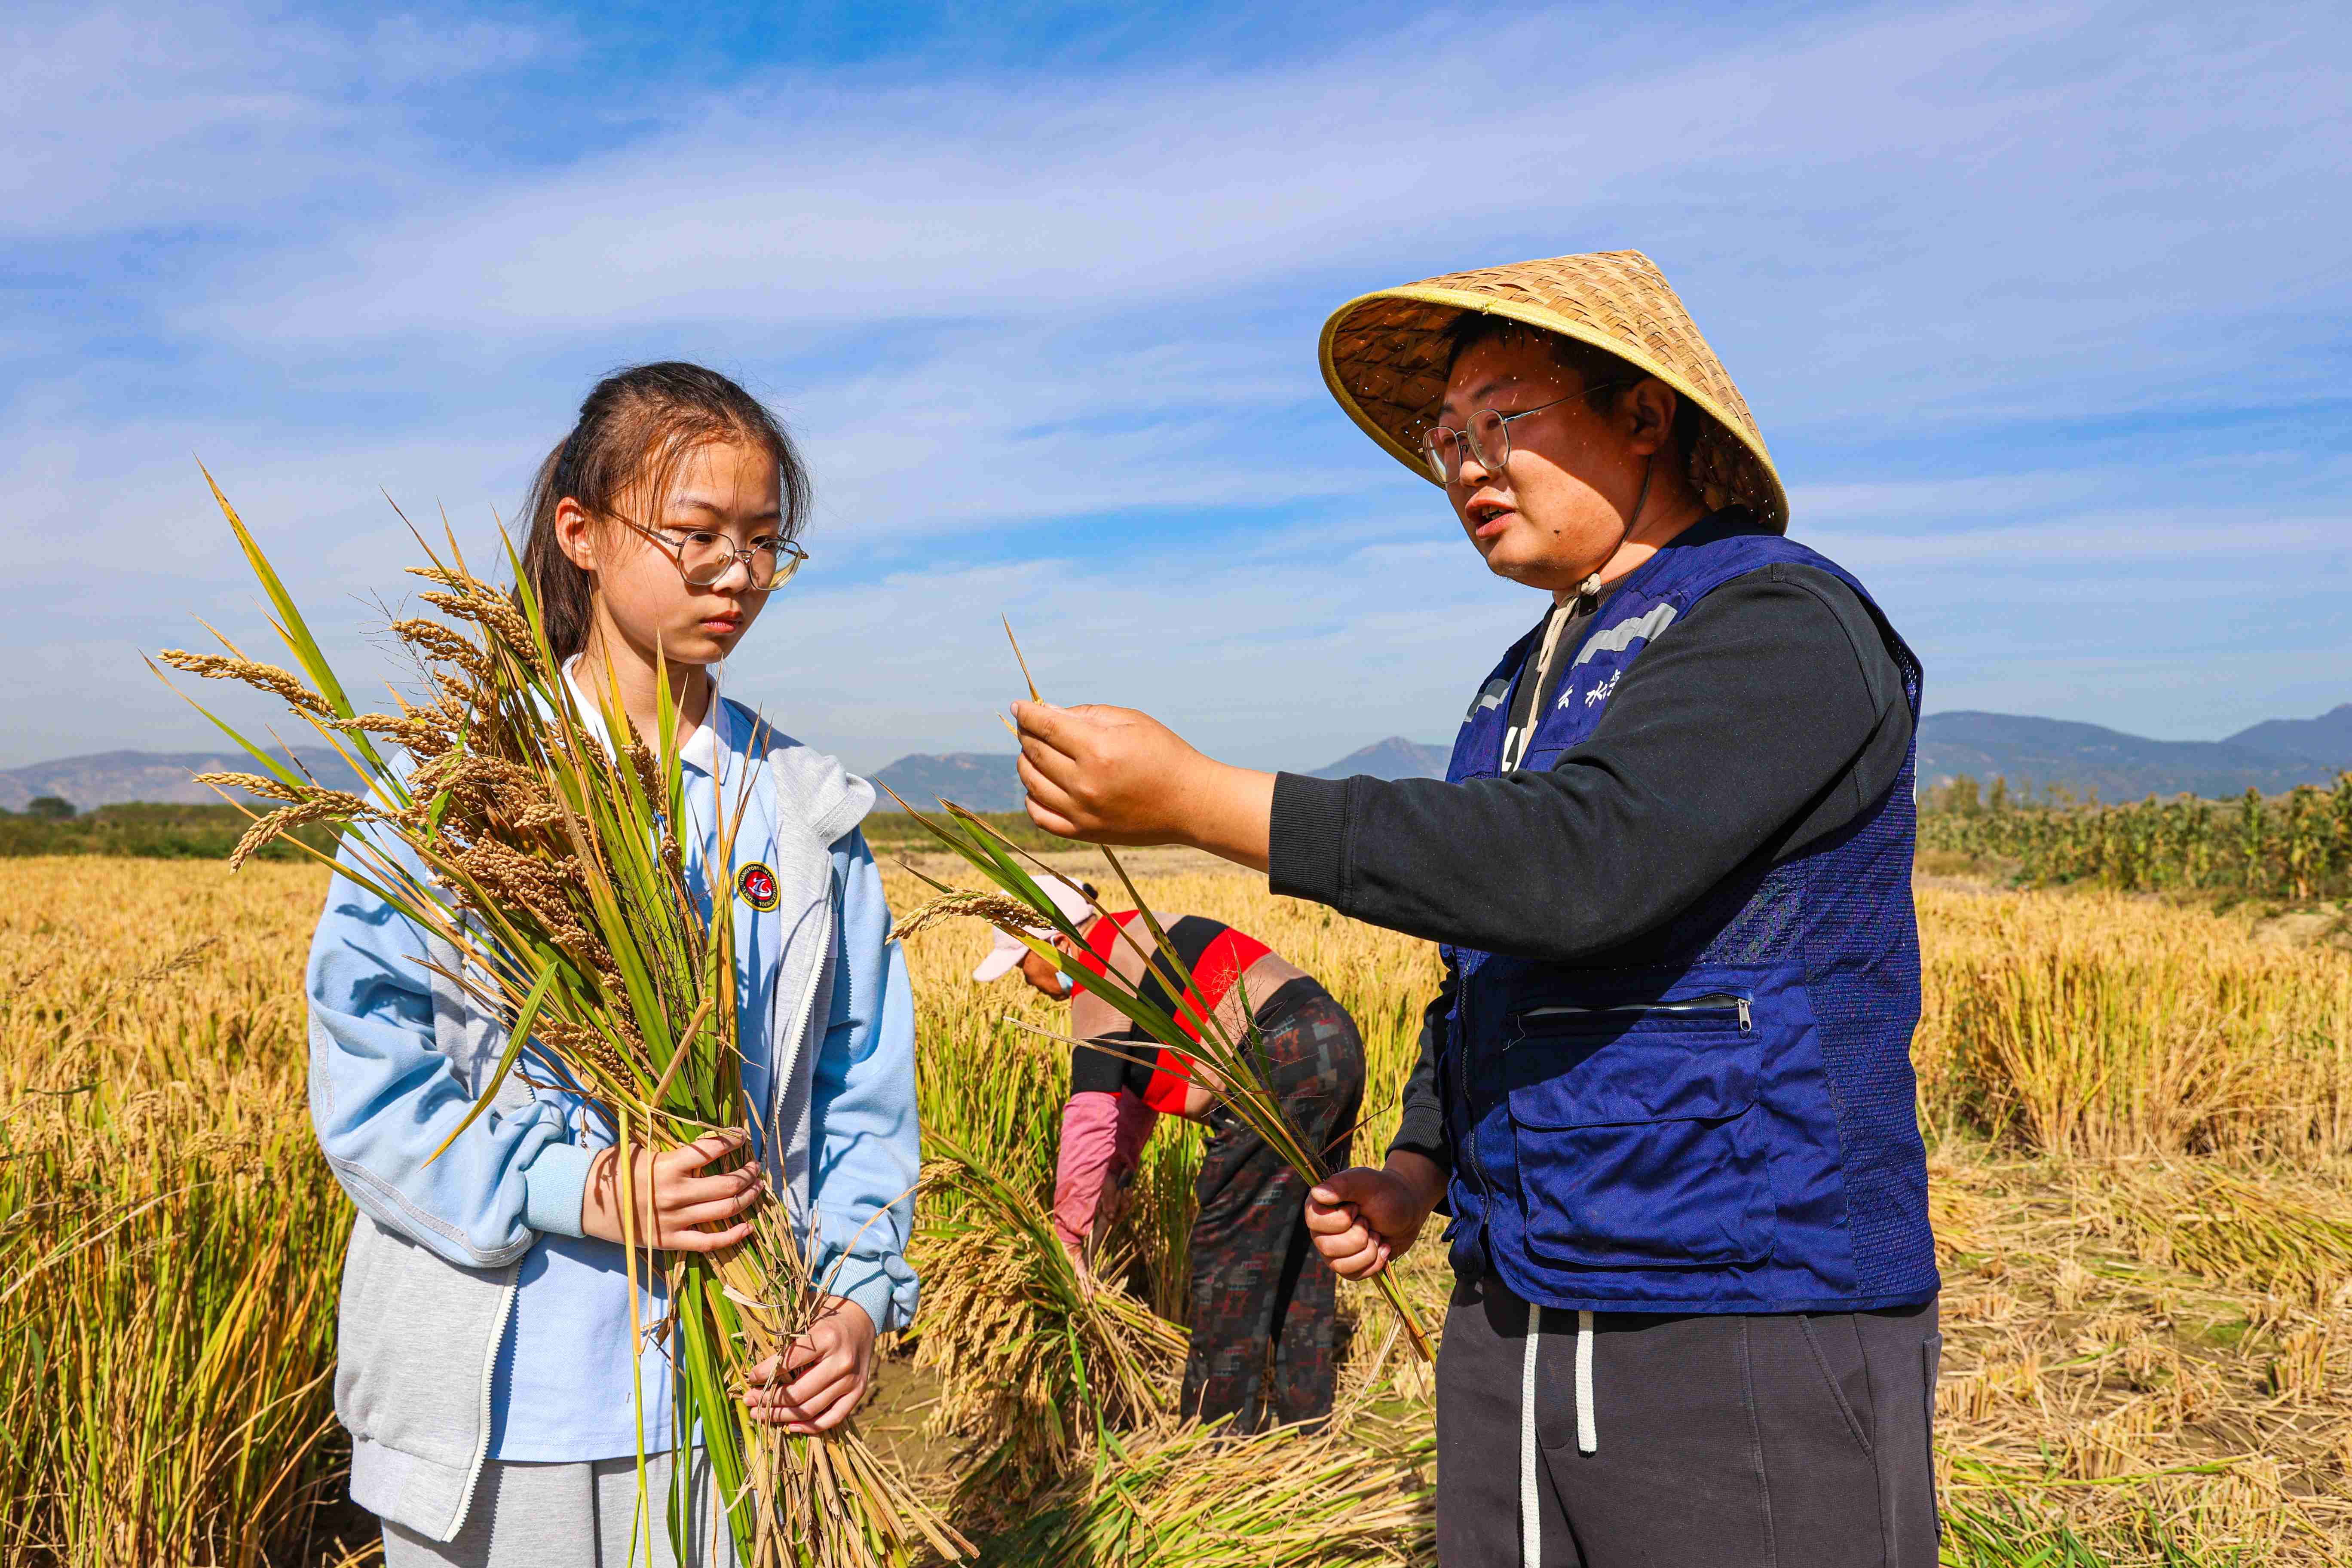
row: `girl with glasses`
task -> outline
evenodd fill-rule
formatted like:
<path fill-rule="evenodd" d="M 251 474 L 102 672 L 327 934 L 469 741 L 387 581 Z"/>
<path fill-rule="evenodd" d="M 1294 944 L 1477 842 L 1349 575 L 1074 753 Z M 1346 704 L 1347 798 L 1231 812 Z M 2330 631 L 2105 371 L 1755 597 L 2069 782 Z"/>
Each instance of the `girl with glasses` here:
<path fill-rule="evenodd" d="M 798 564 L 810 485 L 799 455 L 771 413 L 724 375 L 675 362 L 622 371 L 594 386 L 572 430 L 541 465 L 528 507 L 522 564 L 592 730 L 612 691 L 639 736 L 658 731 L 664 666 L 687 777 L 688 876 L 712 918 L 733 921 L 743 1079 L 752 1121 L 616 1171 L 615 1129 L 529 1048 L 488 1113 L 433 1152 L 463 1119 L 506 1044 L 500 1019 L 480 1016 L 443 975 L 456 961 L 347 876 L 333 880 L 309 963 L 313 1117 L 327 1158 L 357 1207 L 341 1304 L 336 1411 L 352 1435 L 352 1497 L 383 1517 L 386 1568 L 521 1562 L 577 1568 L 673 1560 L 664 1518 L 673 1461 L 672 1369 L 660 1334 L 665 1302 L 642 1283 L 633 1301 L 624 1249 L 625 1217 L 646 1247 L 710 1252 L 743 1239 L 757 1205 L 786 1203 L 832 1295 L 810 1335 L 759 1371 L 744 1397 L 760 1417 L 803 1433 L 834 1428 L 859 1404 L 871 1380 L 877 1334 L 909 1322 L 918 1290 L 905 1258 L 918 1163 L 911 994 L 876 865 L 857 826 L 874 801 L 871 787 L 718 691 L 718 674 Z M 685 1492 L 704 1513 L 687 1537 L 728 1556 L 698 1461 Z M 656 1528 L 632 1547 L 643 1449 Z M 745 804 L 724 862 L 716 802 Z"/>

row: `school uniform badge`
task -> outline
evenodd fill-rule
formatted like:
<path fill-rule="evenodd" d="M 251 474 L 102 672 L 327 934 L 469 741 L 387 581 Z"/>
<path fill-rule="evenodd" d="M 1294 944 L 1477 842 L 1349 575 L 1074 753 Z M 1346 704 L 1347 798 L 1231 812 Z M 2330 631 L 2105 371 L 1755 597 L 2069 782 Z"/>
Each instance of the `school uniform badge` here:
<path fill-rule="evenodd" d="M 742 868 L 736 879 L 737 891 L 741 900 L 757 912 L 769 912 L 776 908 L 780 899 L 779 886 L 773 870 L 764 863 L 753 862 Z"/>

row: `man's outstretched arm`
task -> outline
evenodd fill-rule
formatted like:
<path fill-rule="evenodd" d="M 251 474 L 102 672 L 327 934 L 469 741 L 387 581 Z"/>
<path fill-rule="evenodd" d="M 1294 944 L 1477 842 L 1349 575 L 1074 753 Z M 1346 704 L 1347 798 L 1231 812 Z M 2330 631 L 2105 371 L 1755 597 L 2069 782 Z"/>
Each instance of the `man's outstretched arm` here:
<path fill-rule="evenodd" d="M 1624 942 L 1670 918 L 1758 853 L 1777 858 L 1853 819 L 1895 782 L 1912 735 L 1901 674 L 1860 599 L 1835 579 L 1811 569 L 1772 567 L 1737 580 L 1704 598 L 1630 668 L 1592 734 L 1549 766 L 1451 784 L 1431 780 L 1321 780 L 1234 768 L 1204 756 L 1150 717 L 1128 710 L 1017 704 L 1032 818 L 1053 832 L 1098 843 L 1183 843 L 1270 873 L 1274 889 L 1409 934 L 1528 957 L 1570 961 Z"/>

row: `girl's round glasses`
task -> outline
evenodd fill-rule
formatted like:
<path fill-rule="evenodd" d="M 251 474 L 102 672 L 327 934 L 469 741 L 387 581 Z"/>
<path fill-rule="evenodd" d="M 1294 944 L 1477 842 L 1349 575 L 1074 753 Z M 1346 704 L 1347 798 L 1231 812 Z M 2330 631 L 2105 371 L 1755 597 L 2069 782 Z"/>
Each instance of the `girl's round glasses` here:
<path fill-rule="evenodd" d="M 808 552 L 793 541 L 765 537 L 740 549 L 729 536 L 709 531 L 674 529 L 657 531 L 621 519 L 625 525 L 646 538 L 672 559 L 686 584 L 698 588 L 712 587 L 739 563 L 748 569 L 750 592 L 766 593 L 784 585 L 808 559 Z"/>
<path fill-rule="evenodd" d="M 1589 387 L 1530 408 L 1505 414 L 1490 407 L 1478 410 L 1470 418 L 1466 431 L 1439 426 L 1428 429 L 1423 436 L 1423 452 L 1433 475 L 1441 484 L 1450 486 L 1457 481 L 1464 467 L 1464 442 L 1489 474 L 1501 473 L 1510 455 L 1509 424 L 1573 398 L 1630 384 L 1630 379 Z"/>

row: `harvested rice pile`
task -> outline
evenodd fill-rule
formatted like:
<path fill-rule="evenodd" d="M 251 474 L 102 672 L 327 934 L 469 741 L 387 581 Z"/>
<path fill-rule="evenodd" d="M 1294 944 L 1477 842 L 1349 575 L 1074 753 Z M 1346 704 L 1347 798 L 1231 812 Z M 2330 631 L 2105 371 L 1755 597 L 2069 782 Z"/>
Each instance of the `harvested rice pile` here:
<path fill-rule="evenodd" d="M 923 1194 L 930 1210 L 920 1259 L 929 1300 L 915 1361 L 939 1373 L 941 1392 L 932 1415 L 933 1427 L 961 1440 L 970 1467 L 959 1491 L 973 1520 L 1003 1522 L 1019 1514 L 1037 1493 L 1069 1474 L 1085 1472 L 1118 1452 L 1121 1435 L 1164 1426 L 1187 1349 L 1184 1333 L 1120 1287 L 1124 1258 L 1111 1254 L 1099 1279 L 1066 1254 L 1053 1230 L 1045 1202 L 943 1135 L 934 1133 Z"/>

